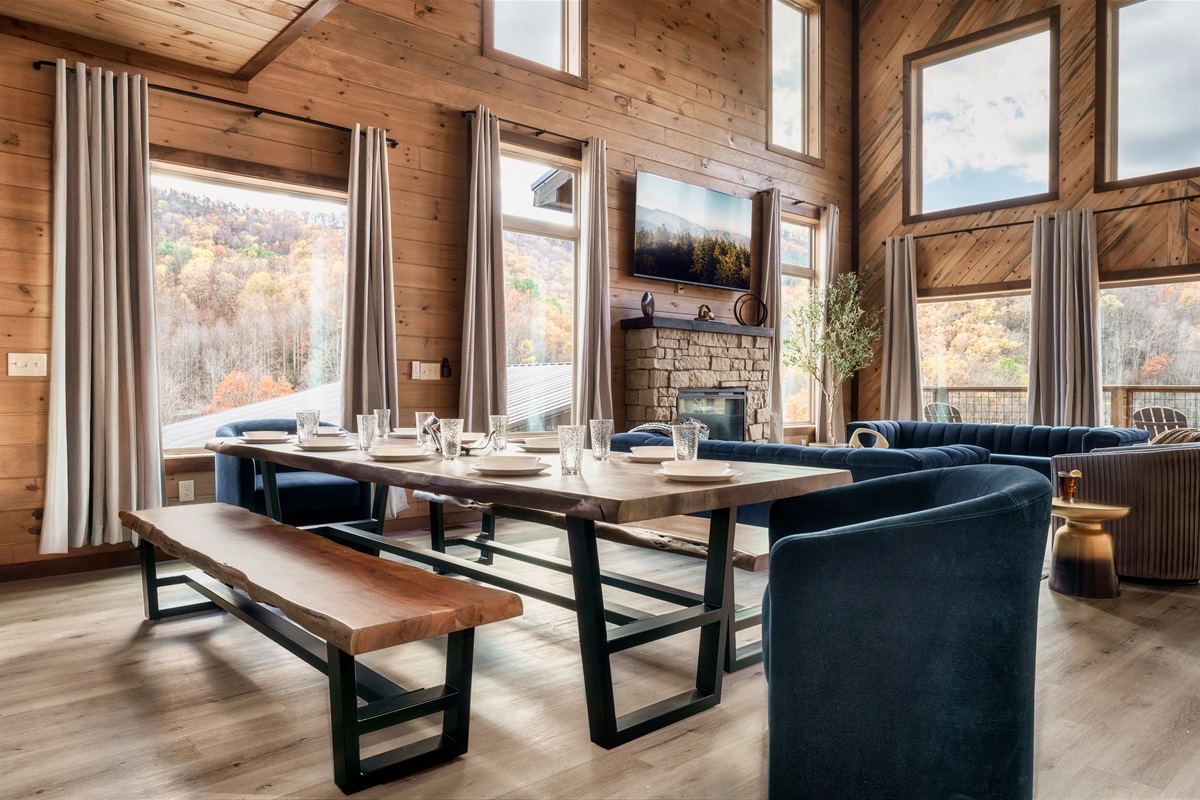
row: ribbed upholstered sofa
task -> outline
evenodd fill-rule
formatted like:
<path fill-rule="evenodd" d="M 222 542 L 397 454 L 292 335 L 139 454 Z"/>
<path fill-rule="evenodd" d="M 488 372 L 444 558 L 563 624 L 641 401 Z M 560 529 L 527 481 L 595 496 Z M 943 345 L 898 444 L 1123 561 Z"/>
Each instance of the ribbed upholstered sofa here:
<path fill-rule="evenodd" d="M 721 440 L 701 440 L 699 447 L 699 458 L 729 461 L 758 462 L 850 470 L 854 482 L 929 469 L 989 463 L 989 452 L 984 448 L 968 444 L 893 450 L 879 449 L 820 448 L 795 445 L 740 442 Z M 635 446 L 670 446 L 671 438 L 650 434 L 630 432 L 615 434 L 612 441 L 612 450 L 626 452 Z M 738 508 L 739 523 L 764 526 L 768 525 L 769 503 Z"/>
<path fill-rule="evenodd" d="M 952 445 L 974 445 L 987 449 L 991 455 L 991 463 L 1026 466 L 1048 477 L 1052 475 L 1051 456 L 1070 453 L 1085 453 L 1098 448 L 1124 447 L 1149 441 L 1149 433 L 1143 430 L 1128 428 L 1104 428 L 999 424 L 947 423 L 884 420 L 880 421 L 856 421 L 847 425 L 847 436 L 851 436 L 855 430 L 864 429 L 882 434 L 891 448 L 925 448 Z"/>

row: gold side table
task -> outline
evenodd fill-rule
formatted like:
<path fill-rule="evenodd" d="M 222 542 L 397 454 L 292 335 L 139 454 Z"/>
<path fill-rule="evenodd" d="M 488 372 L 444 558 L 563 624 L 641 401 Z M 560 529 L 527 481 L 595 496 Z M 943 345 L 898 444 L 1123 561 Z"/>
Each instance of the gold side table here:
<path fill-rule="evenodd" d="M 1101 526 L 1103 522 L 1124 517 L 1130 512 L 1130 506 L 1114 505 L 1089 502 L 1067 502 L 1056 496 L 1052 502 L 1052 515 L 1064 518 L 1065 522 L 1054 534 L 1049 588 L 1060 593 L 1085 598 L 1114 598 L 1120 595 L 1119 583 L 1114 564 L 1113 536 Z"/>

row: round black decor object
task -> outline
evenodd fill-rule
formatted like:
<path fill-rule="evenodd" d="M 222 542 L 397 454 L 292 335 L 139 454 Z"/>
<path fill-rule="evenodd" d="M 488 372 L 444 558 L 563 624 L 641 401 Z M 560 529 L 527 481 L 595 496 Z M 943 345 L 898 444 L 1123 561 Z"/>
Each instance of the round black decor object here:
<path fill-rule="evenodd" d="M 654 316 L 655 308 L 655 303 L 653 294 L 648 291 L 643 294 L 641 301 L 641 309 L 644 317 L 651 318 Z"/>
<path fill-rule="evenodd" d="M 734 310 L 734 316 L 738 323 L 744 326 L 761 326 L 766 324 L 768 315 L 766 305 L 756 294 L 748 293 L 741 296 L 735 301 Z"/>

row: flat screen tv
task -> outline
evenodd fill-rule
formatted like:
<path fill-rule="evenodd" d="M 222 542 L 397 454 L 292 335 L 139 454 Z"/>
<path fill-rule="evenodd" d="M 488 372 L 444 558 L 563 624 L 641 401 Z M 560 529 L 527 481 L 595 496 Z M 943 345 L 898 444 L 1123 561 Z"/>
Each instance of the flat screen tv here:
<path fill-rule="evenodd" d="M 636 276 L 680 283 L 688 283 L 742 291 L 750 290 L 750 249 L 752 222 L 752 201 L 643 172 L 638 172 L 636 187 L 634 272 Z"/>

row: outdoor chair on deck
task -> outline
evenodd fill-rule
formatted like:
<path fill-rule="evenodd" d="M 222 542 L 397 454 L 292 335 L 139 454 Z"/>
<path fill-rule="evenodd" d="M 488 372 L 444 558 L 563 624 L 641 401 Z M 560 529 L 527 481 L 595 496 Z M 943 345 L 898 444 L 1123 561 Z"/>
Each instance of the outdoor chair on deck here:
<path fill-rule="evenodd" d="M 276 470 L 283 522 L 296 526 L 304 526 L 372 520 L 371 484 L 333 475 L 307 471 L 279 465 Z M 214 457 L 216 501 L 242 507 L 259 514 L 266 514 L 263 480 L 254 460 L 219 454 Z M 215 436 L 225 438 L 236 437 L 249 430 L 280 430 L 293 434 L 297 431 L 295 418 L 277 418 L 233 422 L 218 427 Z M 322 427 L 336 427 L 325 423 Z"/>
<path fill-rule="evenodd" d="M 977 465 L 923 471 L 865 481 L 774 502 L 770 517 L 769 583 L 764 600 L 763 644 L 768 684 L 768 799 L 779 800 L 857 798 L 1031 798 L 1034 760 L 1034 689 L 1038 599 L 1051 510 L 1051 483 L 1027 467 Z"/>
<path fill-rule="evenodd" d="M 1148 431 L 1152 439 L 1165 431 L 1180 428 L 1188 428 L 1188 419 L 1182 412 L 1169 407 L 1151 406 L 1137 409 L 1132 415 L 1131 419 L 1133 427 Z"/>
<path fill-rule="evenodd" d="M 936 402 L 925 405 L 923 411 L 924 421 L 929 422 L 941 422 L 945 423 L 952 422 L 959 423 L 963 422 L 962 416 L 960 411 L 957 407 L 947 403 L 941 402 Z"/>

